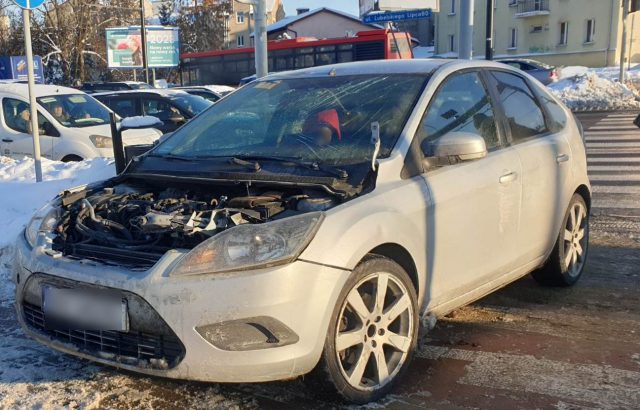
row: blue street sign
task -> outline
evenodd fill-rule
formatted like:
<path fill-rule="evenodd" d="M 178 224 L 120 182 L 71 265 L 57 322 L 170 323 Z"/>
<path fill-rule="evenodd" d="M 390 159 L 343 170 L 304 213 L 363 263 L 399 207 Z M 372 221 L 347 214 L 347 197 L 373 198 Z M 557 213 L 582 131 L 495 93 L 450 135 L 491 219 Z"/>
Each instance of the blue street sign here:
<path fill-rule="evenodd" d="M 386 22 L 392 22 L 423 19 L 430 18 L 432 15 L 432 9 L 417 9 L 415 10 L 408 10 L 388 12 L 375 12 L 365 15 L 362 20 L 366 24 Z"/>
<path fill-rule="evenodd" d="M 27 9 L 32 10 L 39 7 L 43 4 L 45 0 L 13 0 L 14 3 L 20 7 L 24 9 Z"/>

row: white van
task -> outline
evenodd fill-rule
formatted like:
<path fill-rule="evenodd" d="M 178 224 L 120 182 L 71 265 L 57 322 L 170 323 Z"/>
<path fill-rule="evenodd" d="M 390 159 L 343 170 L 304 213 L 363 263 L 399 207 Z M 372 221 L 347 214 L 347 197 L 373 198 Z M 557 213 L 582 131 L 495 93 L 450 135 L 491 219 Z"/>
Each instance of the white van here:
<path fill-rule="evenodd" d="M 97 157 L 113 157 L 110 121 L 110 110 L 97 100 L 81 91 L 65 87 L 50 85 L 36 85 L 35 89 L 37 102 L 41 152 L 42 156 L 54 160 L 75 161 Z M 26 84 L 0 84 L 0 155 L 20 158 L 33 155 L 33 143 L 30 120 L 28 97 L 28 88 Z M 152 144 L 162 133 L 153 129 L 123 131 L 123 145 Z"/>

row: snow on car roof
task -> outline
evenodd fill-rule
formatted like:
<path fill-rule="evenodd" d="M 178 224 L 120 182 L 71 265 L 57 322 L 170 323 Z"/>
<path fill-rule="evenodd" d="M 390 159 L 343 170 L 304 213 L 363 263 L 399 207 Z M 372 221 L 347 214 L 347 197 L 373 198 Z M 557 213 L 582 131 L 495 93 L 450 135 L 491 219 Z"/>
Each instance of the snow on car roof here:
<path fill-rule="evenodd" d="M 93 96 L 98 96 L 120 94 L 128 94 L 151 93 L 160 95 L 165 96 L 170 96 L 186 94 L 185 90 L 173 89 L 150 88 L 150 89 L 125 90 L 123 90 L 102 92 L 90 94 Z"/>
<path fill-rule="evenodd" d="M 54 85 L 49 85 L 35 84 L 34 89 L 36 94 L 36 98 L 45 96 L 49 96 L 59 94 L 59 95 L 76 94 L 85 94 L 83 91 L 72 88 Z M 28 85 L 23 83 L 0 83 L 0 92 L 13 94 L 25 98 L 29 98 L 28 89 Z"/>

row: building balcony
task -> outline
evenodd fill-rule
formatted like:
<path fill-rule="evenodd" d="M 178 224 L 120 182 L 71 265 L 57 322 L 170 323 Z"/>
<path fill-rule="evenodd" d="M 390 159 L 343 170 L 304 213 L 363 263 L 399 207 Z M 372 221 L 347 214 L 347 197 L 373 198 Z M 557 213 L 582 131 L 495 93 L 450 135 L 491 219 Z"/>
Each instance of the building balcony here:
<path fill-rule="evenodd" d="M 517 6 L 517 10 L 515 16 L 517 18 L 523 18 L 539 16 L 550 15 L 549 0 L 520 0 Z"/>

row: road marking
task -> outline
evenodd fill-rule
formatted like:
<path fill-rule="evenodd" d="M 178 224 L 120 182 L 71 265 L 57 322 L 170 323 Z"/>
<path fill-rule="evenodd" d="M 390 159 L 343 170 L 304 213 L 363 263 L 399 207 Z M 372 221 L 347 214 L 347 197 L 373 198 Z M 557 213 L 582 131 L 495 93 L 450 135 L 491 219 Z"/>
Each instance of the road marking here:
<path fill-rule="evenodd" d="M 530 355 L 519 355 L 466 350 L 437 346 L 427 346 L 416 353 L 420 357 L 431 360 L 450 359 L 470 362 L 465 368 L 465 374 L 457 383 L 487 388 L 504 389 L 520 392 L 524 391 L 537 394 L 547 395 L 597 404 L 603 408 L 636 408 L 640 402 L 640 372 L 617 369 L 612 367 L 592 364 L 577 364 L 537 358 Z"/>

